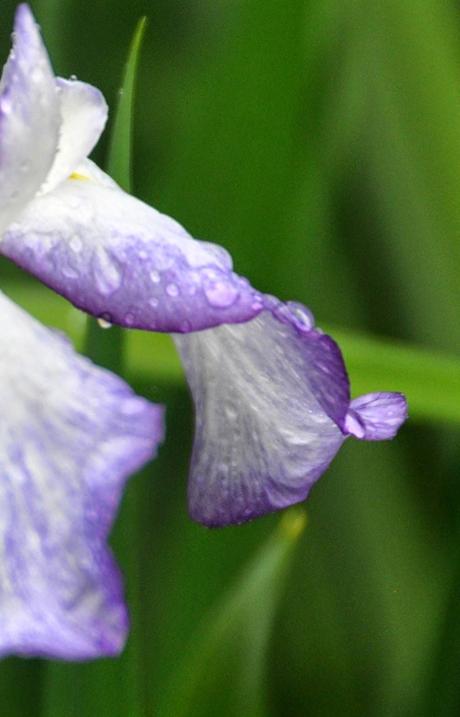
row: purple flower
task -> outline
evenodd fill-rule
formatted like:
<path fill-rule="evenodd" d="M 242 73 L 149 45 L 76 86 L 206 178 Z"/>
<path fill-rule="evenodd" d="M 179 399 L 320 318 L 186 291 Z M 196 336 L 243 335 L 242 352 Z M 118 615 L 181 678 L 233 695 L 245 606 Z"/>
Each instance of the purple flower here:
<path fill-rule="evenodd" d="M 47 56 L 35 36 L 20 48 L 26 59 L 33 45 L 43 53 L 39 66 L 48 68 L 36 81 L 47 86 L 39 91 L 28 75 L 21 76 L 21 92 L 31 112 L 41 96 L 40 121 L 47 133 L 46 145 L 40 148 L 43 160 L 35 159 L 34 174 L 41 177 L 39 193 L 32 194 L 20 217 L 6 227 L 0 245 L 2 252 L 83 310 L 122 326 L 174 333 L 196 406 L 196 435 L 192 461 L 189 495 L 191 516 L 209 526 L 241 522 L 305 499 L 313 483 L 322 475 L 348 434 L 368 441 L 392 438 L 408 413 L 404 397 L 396 393 L 376 393 L 351 401 L 348 379 L 340 350 L 332 339 L 314 327 L 312 315 L 304 306 L 290 302 L 285 304 L 252 288 L 248 281 L 233 272 L 231 257 L 219 246 L 195 240 L 178 223 L 127 194 L 86 157 L 103 127 L 106 109 L 100 94 L 79 83 L 56 81 L 49 75 Z M 11 90 L 8 75 L 0 99 L 0 108 Z M 24 124 L 31 138 L 37 137 L 33 119 Z"/>
<path fill-rule="evenodd" d="M 0 292 L 0 403 L 3 411 L 0 426 L 0 654 L 43 655 L 76 660 L 116 654 L 124 647 L 128 623 L 120 576 L 106 541 L 127 477 L 154 455 L 163 435 L 163 410 L 136 396 L 123 381 L 78 355 L 64 338 L 36 322 Z M 71 148 L 62 147 L 57 154 L 61 127 L 50 110 L 60 103 L 72 110 L 73 123 L 86 116 L 88 132 L 79 144 L 89 147 L 91 126 L 99 132 L 103 123 L 84 98 L 92 97 L 103 107 L 99 94 L 81 84 L 58 91 L 30 11 L 22 5 L 17 12 L 15 46 L 2 77 L 0 100 L 0 221 L 5 228 L 38 192 L 47 172 L 47 187 L 52 185 L 73 161 Z"/>

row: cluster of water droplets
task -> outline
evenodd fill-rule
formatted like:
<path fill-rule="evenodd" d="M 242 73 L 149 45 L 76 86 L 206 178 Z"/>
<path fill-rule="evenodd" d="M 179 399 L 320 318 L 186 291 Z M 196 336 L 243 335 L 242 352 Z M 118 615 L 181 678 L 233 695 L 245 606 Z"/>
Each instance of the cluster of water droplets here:
<path fill-rule="evenodd" d="M 295 326 L 299 332 L 306 333 L 315 328 L 315 321 L 312 312 L 305 306 L 299 302 L 289 301 L 285 303 L 280 302 L 272 297 L 268 297 L 268 307 L 272 309 L 274 316 L 283 323 Z"/>

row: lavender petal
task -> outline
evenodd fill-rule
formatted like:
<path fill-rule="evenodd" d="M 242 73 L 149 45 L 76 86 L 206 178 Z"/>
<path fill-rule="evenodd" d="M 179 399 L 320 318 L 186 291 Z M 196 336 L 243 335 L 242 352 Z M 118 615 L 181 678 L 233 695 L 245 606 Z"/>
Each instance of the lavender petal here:
<path fill-rule="evenodd" d="M 0 355 L 2 421 L 0 425 L 0 611 L 2 618 L 0 637 L 0 654 L 38 655 L 78 660 L 119 653 L 125 641 L 128 623 L 120 575 L 106 542 L 127 477 L 154 455 L 163 435 L 163 410 L 136 396 L 123 381 L 74 353 L 70 344 L 59 335 L 40 325 L 0 293 L 0 333 L 2 344 Z"/>
<path fill-rule="evenodd" d="M 247 321 L 259 313 L 263 307 L 262 297 L 245 280 L 234 273 L 229 255 L 220 247 L 193 239 L 178 223 L 124 192 L 88 159 L 77 171 L 77 179 L 69 179 L 50 192 L 34 199 L 25 210 L 19 220 L 8 227 L 0 244 L 0 251 L 80 308 L 93 315 L 123 326 L 159 331 L 184 333 L 222 324 Z"/>
<path fill-rule="evenodd" d="M 209 526 L 220 526 L 244 521 L 305 499 L 314 483 L 327 468 L 345 438 L 342 428 L 349 405 L 348 379 L 339 349 L 330 338 L 311 327 L 307 310 L 300 316 L 302 307 L 282 304 L 270 298 L 266 303 L 270 307 L 250 322 L 240 325 L 226 326 L 175 338 L 195 403 L 196 428 L 189 487 L 189 511 L 195 520 Z"/>
<path fill-rule="evenodd" d="M 407 402 L 404 396 L 399 393 L 380 392 L 367 394 L 353 400 L 350 405 L 345 422 L 345 429 L 347 433 L 361 440 L 387 440 L 393 438 L 402 424 L 407 418 Z"/>

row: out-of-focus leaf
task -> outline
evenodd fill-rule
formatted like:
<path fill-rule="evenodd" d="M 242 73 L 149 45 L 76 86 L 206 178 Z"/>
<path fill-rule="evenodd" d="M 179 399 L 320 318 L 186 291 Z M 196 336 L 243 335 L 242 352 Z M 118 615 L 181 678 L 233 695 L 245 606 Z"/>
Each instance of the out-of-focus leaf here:
<path fill-rule="evenodd" d="M 140 52 L 146 26 L 146 17 L 142 17 L 138 24 L 133 37 L 125 70 L 112 129 L 108 156 L 105 170 L 127 191 L 132 191 L 132 158 L 133 122 L 135 99 L 135 88 Z"/>
<path fill-rule="evenodd" d="M 146 25 L 145 16 L 139 22 L 135 30 L 129 51 L 122 84 L 119 94 L 118 104 L 115 112 L 107 161 L 107 170 L 114 180 L 127 191 L 132 191 L 132 160 L 133 116 L 135 93 L 135 84 L 141 47 Z M 109 335 L 90 317 L 88 322 L 86 348 L 88 353 L 97 363 L 109 367 L 113 370 L 120 371 L 123 360 L 124 344 L 122 329 L 114 326 Z"/>
<path fill-rule="evenodd" d="M 453 3 L 434 0 L 389 1 L 374 3 L 366 9 L 368 20 L 366 24 L 368 63 L 361 65 L 363 86 L 367 85 L 368 107 L 367 130 L 363 138 L 368 147 L 368 168 L 373 181 L 377 221 L 387 235 L 384 249 L 378 240 L 369 246 L 370 255 L 375 256 L 374 273 L 383 272 L 381 260 L 385 261 L 389 306 L 393 305 L 391 294 L 392 287 L 399 287 L 405 329 L 437 348 L 457 350 L 460 339 L 458 309 L 460 302 L 460 245 L 458 239 L 460 232 L 460 87 L 458 80 L 460 68 L 458 18 Z M 357 21 L 363 29 L 361 15 Z"/>
<path fill-rule="evenodd" d="M 141 675 L 139 668 L 142 637 L 133 618 L 132 632 L 126 648 L 121 657 L 116 660 L 102 660 L 91 665 L 52 665 L 48 667 L 45 716 L 53 717 L 68 717 L 110 713 L 111 717 L 143 714 Z M 145 25 L 144 18 L 137 25 L 130 48 L 114 122 L 112 138 L 107 164 L 114 179 L 128 191 L 131 185 L 132 107 L 138 62 Z M 140 590 L 138 547 L 140 539 L 138 528 L 138 506 L 140 495 L 137 485 L 129 485 L 124 499 L 120 518 L 114 531 L 113 542 L 125 576 L 127 598 L 137 619 Z M 75 311 L 67 309 L 67 316 L 77 317 L 76 325 L 81 331 L 86 324 L 85 351 L 92 360 L 118 373 L 124 372 L 124 332 L 118 327 L 112 327 L 110 332 L 103 330 L 92 317 L 84 321 Z"/>
<path fill-rule="evenodd" d="M 41 705 L 43 685 L 42 680 L 44 669 L 38 660 L 26 661 L 19 658 L 10 658 L 1 662 L 0 669 L 0 703 L 5 705 L 5 711 L 8 717 L 28 717 L 41 714 Z"/>
<path fill-rule="evenodd" d="M 406 394 L 409 402 L 410 417 L 416 420 L 441 421 L 459 425 L 460 419 L 460 359 L 450 355 L 428 350 L 406 343 L 330 327 L 328 330 L 342 348 L 352 383 L 353 395 L 380 390 L 397 390 Z M 183 382 L 183 371 L 172 342 L 168 335 L 137 331 L 131 331 L 126 336 L 126 370 L 129 376 L 156 383 L 174 383 Z M 54 326 L 64 331 L 72 337 L 77 346 L 81 346 L 85 320 L 83 315 L 58 297 L 39 286 L 26 286 L 15 283 L 3 287 L 9 295 L 38 318 L 46 323 L 52 317 Z M 104 332 L 110 337 L 113 328 Z"/>
<path fill-rule="evenodd" d="M 418 713 L 422 717 L 430 717 L 434 715 L 438 717 L 457 717 L 460 712 L 460 695 L 458 679 L 460 660 L 460 623 L 458 615 L 460 596 L 460 566 L 457 565 L 449 598 L 442 606 L 445 610 L 445 619 L 438 632 L 433 656 L 432 669 L 428 679 L 424 680 L 425 689 L 423 690 Z"/>
<path fill-rule="evenodd" d="M 292 550 L 305 526 L 305 513 L 299 509 L 293 509 L 284 514 L 276 529 L 251 562 L 226 596 L 217 601 L 214 611 L 209 615 L 205 615 L 200 628 L 185 648 L 169 684 L 164 687 L 156 714 L 160 717 L 214 717 L 217 713 L 221 717 L 235 717 L 248 714 L 252 717 L 265 717 L 269 712 L 269 701 L 266 694 L 266 671 L 267 650 L 274 614 L 288 571 Z"/>

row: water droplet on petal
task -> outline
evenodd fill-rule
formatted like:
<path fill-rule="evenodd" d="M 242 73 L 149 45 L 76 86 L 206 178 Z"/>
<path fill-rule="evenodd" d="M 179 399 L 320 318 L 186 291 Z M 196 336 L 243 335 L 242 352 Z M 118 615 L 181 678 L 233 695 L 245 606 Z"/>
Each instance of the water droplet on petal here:
<path fill-rule="evenodd" d="M 217 279 L 215 280 L 207 281 L 204 286 L 204 293 L 207 300 L 210 305 L 216 308 L 227 308 L 233 305 L 239 296 L 239 290 L 232 284 L 227 281 Z"/>
<path fill-rule="evenodd" d="M 121 281 L 121 273 L 106 251 L 102 250 L 96 254 L 94 261 L 94 278 L 98 289 L 101 294 L 106 295 L 112 294 L 120 287 Z"/>
<path fill-rule="evenodd" d="M 314 318 L 312 312 L 306 307 L 304 305 L 297 302 L 289 301 L 287 305 L 291 311 L 292 316 L 296 321 L 299 327 L 307 330 L 311 330 L 314 326 Z"/>
<path fill-rule="evenodd" d="M 69 78 L 70 80 L 71 81 L 76 81 L 78 80 L 77 75 L 73 74 L 72 75 L 71 74 Z"/>
<path fill-rule="evenodd" d="M 151 307 L 156 308 L 158 307 L 159 303 L 158 299 L 154 297 L 150 298 L 148 303 L 149 303 Z"/>
<path fill-rule="evenodd" d="M 176 284 L 172 283 L 171 283 L 167 285 L 165 290 L 169 297 L 177 297 L 179 294 L 179 288 Z"/>
<path fill-rule="evenodd" d="M 102 329 L 108 329 L 112 327 L 111 316 L 111 315 L 107 313 L 103 313 L 97 320 L 97 321 L 99 325 Z"/>
<path fill-rule="evenodd" d="M 150 278 L 153 284 L 154 283 L 159 283 L 161 278 L 159 272 L 155 270 L 152 270 L 150 273 Z"/>

